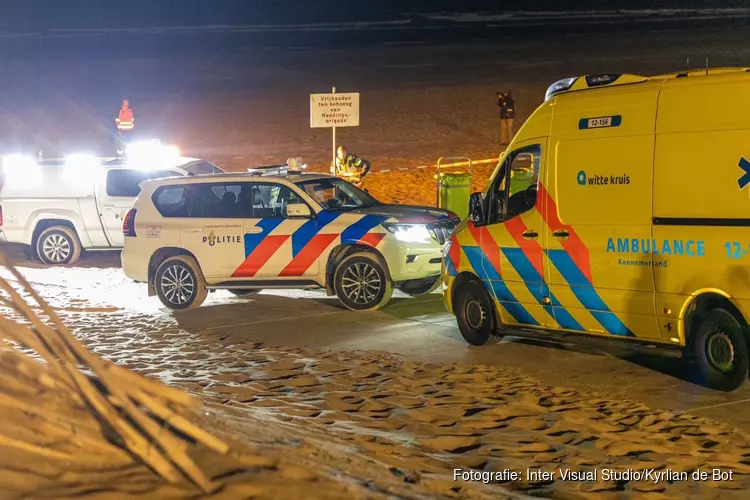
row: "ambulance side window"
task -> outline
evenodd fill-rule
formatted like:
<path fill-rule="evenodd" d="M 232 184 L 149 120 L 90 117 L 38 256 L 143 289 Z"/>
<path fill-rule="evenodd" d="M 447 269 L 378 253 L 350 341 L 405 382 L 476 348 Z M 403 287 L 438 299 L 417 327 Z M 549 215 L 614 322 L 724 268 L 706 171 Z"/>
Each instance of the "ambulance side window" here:
<path fill-rule="evenodd" d="M 497 180 L 497 188 L 493 196 L 498 199 L 493 204 L 490 223 L 508 220 L 523 214 L 533 209 L 536 203 L 539 174 L 541 163 L 541 147 L 537 145 L 525 147 L 514 152 L 507 158 L 505 168 L 503 172 L 505 178 Z"/>

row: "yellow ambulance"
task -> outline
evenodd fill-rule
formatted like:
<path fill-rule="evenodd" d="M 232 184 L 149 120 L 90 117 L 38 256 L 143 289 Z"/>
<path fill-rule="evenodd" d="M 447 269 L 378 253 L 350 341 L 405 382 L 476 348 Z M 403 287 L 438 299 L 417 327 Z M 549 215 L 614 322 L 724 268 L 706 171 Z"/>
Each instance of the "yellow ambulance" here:
<path fill-rule="evenodd" d="M 704 384 L 722 390 L 735 390 L 748 380 L 748 321 L 750 317 L 750 70 L 745 68 L 719 68 L 648 77 L 625 74 L 590 75 L 560 80 L 548 89 L 545 102 L 528 119 L 500 159 L 485 192 L 472 194 L 469 219 L 460 224 L 444 248 L 442 282 L 446 307 L 456 315 L 461 334 L 472 345 L 496 343 L 509 328 L 515 335 L 604 337 L 634 347 L 692 358 Z"/>

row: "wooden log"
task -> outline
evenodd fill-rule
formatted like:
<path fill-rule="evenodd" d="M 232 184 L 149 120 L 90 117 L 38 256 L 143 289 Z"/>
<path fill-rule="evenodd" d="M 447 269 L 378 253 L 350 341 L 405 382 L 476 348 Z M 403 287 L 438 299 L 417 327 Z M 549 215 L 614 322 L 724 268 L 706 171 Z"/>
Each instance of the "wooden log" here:
<path fill-rule="evenodd" d="M 22 441 L 0 434 L 0 446 L 18 449 L 40 455 L 49 458 L 68 461 L 73 460 L 73 455 L 62 453 Z"/>
<path fill-rule="evenodd" d="M 123 380 L 124 383 L 133 384 L 142 390 L 156 397 L 163 398 L 171 402 L 182 406 L 195 408 L 200 407 L 201 403 L 199 400 L 184 392 L 165 385 L 162 383 L 128 370 L 120 366 L 107 362 L 104 369 L 114 373 L 115 376 Z"/>
<path fill-rule="evenodd" d="M 0 253 L 0 263 L 5 265 L 21 285 L 22 289 L 34 299 L 52 324 L 46 324 L 12 286 L 0 277 L 0 288 L 11 297 L 1 302 L 11 308 L 32 324 L 32 328 L 14 328 L 15 322 L 6 321 L 4 325 L 5 336 L 32 348 L 48 362 L 55 377 L 70 383 L 71 389 L 97 413 L 123 440 L 128 450 L 143 460 L 167 481 L 176 482 L 182 478 L 178 469 L 205 492 L 215 491 L 217 484 L 209 480 L 188 455 L 186 442 L 171 432 L 173 428 L 193 437 L 196 441 L 216 451 L 226 453 L 229 448 L 226 444 L 190 423 L 167 405 L 164 401 L 183 406 L 197 406 L 197 400 L 184 393 L 128 371 L 110 363 L 90 352 L 68 330 L 57 315 L 12 265 L 4 254 Z M 79 370 L 79 364 L 87 367 L 99 378 L 101 389 Z M 160 426 L 152 417 L 157 417 L 167 422 L 167 426 Z M 47 422 L 48 431 L 61 430 Z M 127 421 L 127 416 L 137 425 L 137 429 Z M 115 405 L 119 406 L 125 415 L 121 415 Z"/>
<path fill-rule="evenodd" d="M 220 454 L 226 454 L 229 450 L 229 446 L 224 442 L 191 423 L 185 418 L 177 414 L 173 411 L 145 393 L 141 392 L 133 395 L 136 400 L 149 409 L 158 417 L 181 432 L 193 438 L 198 442 L 215 451 Z"/>

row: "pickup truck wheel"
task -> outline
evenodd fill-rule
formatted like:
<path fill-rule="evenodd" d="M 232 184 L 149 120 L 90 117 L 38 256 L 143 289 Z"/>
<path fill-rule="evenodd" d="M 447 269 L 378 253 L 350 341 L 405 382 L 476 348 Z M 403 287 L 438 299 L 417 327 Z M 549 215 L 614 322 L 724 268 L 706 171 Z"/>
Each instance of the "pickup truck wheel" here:
<path fill-rule="evenodd" d="M 36 240 L 36 253 L 39 258 L 44 264 L 53 265 L 68 265 L 76 263 L 79 260 L 82 250 L 80 242 L 74 230 L 65 226 L 53 226 L 43 230 Z"/>
<path fill-rule="evenodd" d="M 461 335 L 469 344 L 477 346 L 492 344 L 499 342 L 503 337 L 496 334 L 496 320 L 494 304 L 483 284 L 476 281 L 469 281 L 454 289 L 454 310 Z"/>
<path fill-rule="evenodd" d="M 404 293 L 415 297 L 428 294 L 437 289 L 440 284 L 440 275 L 432 277 L 416 280 L 412 280 L 401 282 L 398 287 L 399 290 Z"/>
<path fill-rule="evenodd" d="M 164 306 L 173 310 L 180 310 L 199 307 L 206 299 L 208 292 L 204 278 L 197 263 L 192 257 L 181 255 L 167 259 L 160 264 L 155 274 L 154 283 L 157 295 Z"/>
<path fill-rule="evenodd" d="M 366 252 L 359 252 L 346 257 L 337 267 L 334 277 L 334 288 L 339 299 L 346 308 L 356 311 L 373 311 L 381 308 L 387 304 L 393 293 L 393 286 L 384 268 L 375 256 Z"/>
<path fill-rule="evenodd" d="M 750 365 L 748 349 L 748 341 L 740 324 L 734 316 L 724 309 L 718 308 L 709 311 L 703 315 L 698 324 L 691 343 L 694 360 L 702 382 L 708 387 L 724 391 L 733 391 L 747 384 Z"/>

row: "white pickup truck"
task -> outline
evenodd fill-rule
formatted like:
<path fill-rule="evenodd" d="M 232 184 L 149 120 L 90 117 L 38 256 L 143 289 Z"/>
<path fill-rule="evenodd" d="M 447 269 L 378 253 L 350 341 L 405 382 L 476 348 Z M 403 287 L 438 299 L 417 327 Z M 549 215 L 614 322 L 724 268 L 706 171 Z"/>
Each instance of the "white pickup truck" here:
<path fill-rule="evenodd" d="M 166 177 L 221 173 L 221 169 L 208 162 L 192 158 L 179 157 L 167 162 L 152 163 L 145 165 L 118 159 L 100 159 L 84 156 L 38 162 L 16 157 L 5 157 L 0 168 L 0 242 L 20 243 L 29 246 L 31 255 L 50 265 L 74 264 L 79 258 L 82 251 L 117 250 L 123 248 L 122 219 L 140 192 L 140 184 L 147 180 Z"/>

